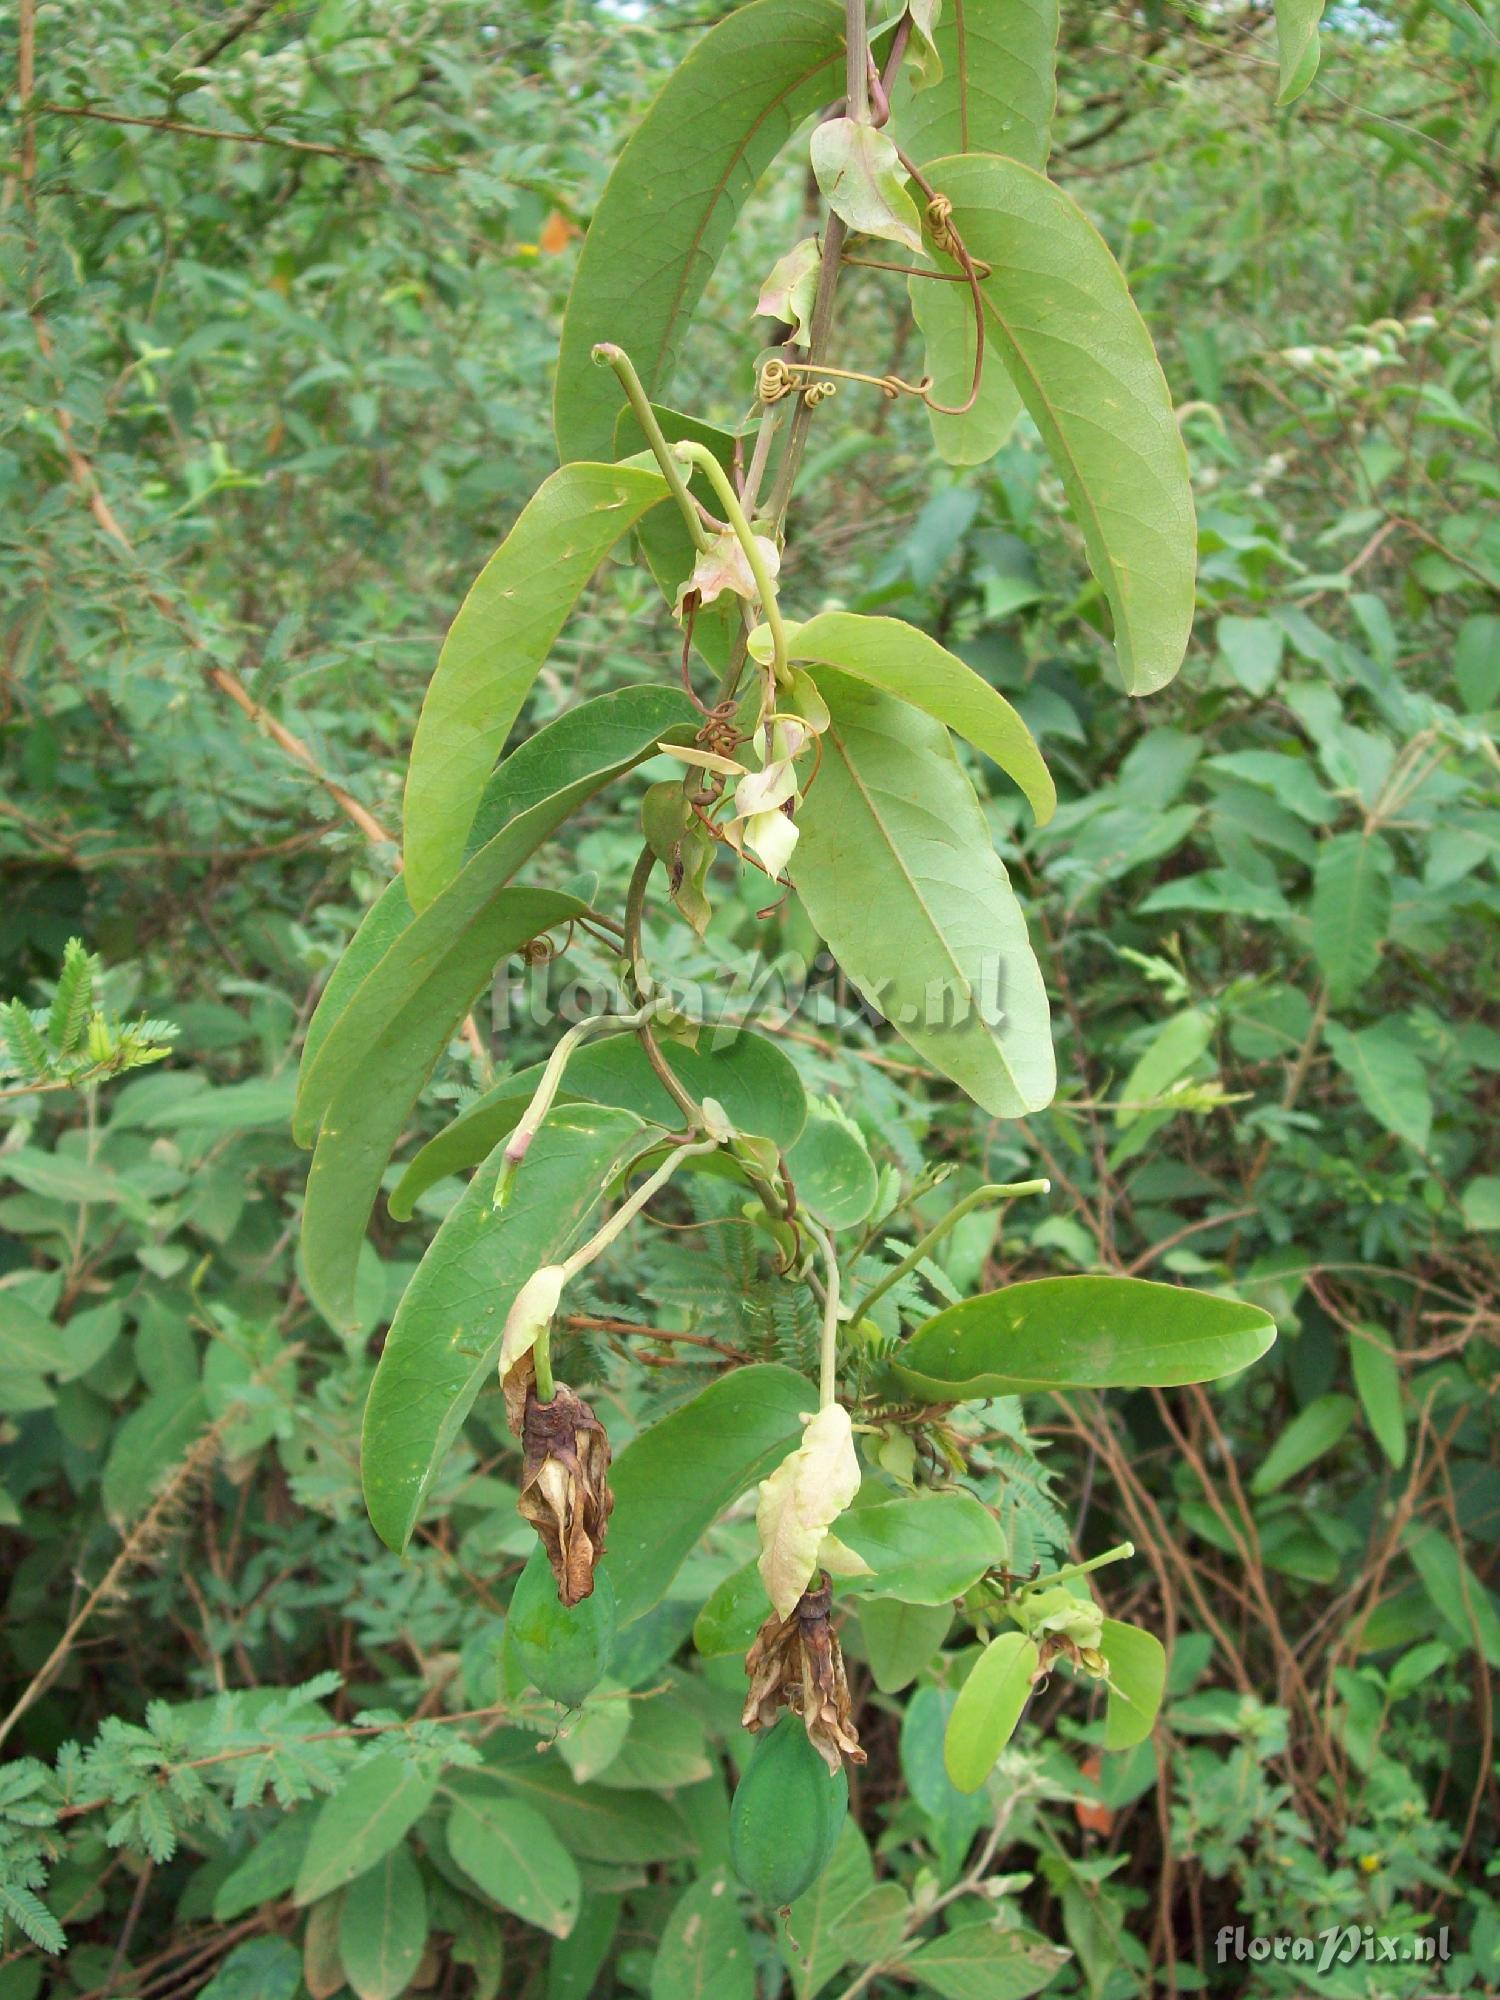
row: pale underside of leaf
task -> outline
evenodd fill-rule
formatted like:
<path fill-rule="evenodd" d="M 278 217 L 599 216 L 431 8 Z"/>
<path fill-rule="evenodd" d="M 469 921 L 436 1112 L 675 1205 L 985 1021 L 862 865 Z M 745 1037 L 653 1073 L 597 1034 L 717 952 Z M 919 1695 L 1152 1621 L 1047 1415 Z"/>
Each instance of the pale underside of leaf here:
<path fill-rule="evenodd" d="M 415 910 L 424 909 L 457 874 L 487 779 L 554 641 L 589 579 L 611 547 L 668 491 L 661 473 L 645 466 L 579 464 L 565 467 L 545 481 L 471 588 L 449 630 L 419 716 L 407 777 L 404 806 L 404 853 L 407 893 Z"/>
<path fill-rule="evenodd" d="M 931 38 L 943 70 L 939 81 L 897 101 L 893 119 L 897 144 L 920 165 L 949 153 L 1000 153 L 1038 169 L 1046 165 L 1056 96 L 1056 55 L 1060 9 L 1057 0 L 946 0 Z"/>
<path fill-rule="evenodd" d="M 1193 618 L 1196 553 L 1195 515 L 1186 459 L 1168 388 L 1148 332 L 1108 247 L 1070 197 L 1039 174 L 1012 160 L 973 156 L 940 160 L 927 169 L 932 182 L 954 202 L 954 221 L 971 255 L 992 266 L 981 286 L 989 338 L 1043 436 L 1083 533 L 1089 560 L 1113 612 L 1115 645 L 1126 691 L 1142 695 L 1167 684 L 1181 664 Z"/>
<path fill-rule="evenodd" d="M 590 362 L 592 347 L 612 339 L 628 349 L 650 396 L 663 395 L 702 293 L 749 195 L 802 120 L 842 93 L 844 10 L 835 0 L 751 0 L 705 34 L 664 86 L 616 164 L 591 223 L 569 300 L 559 358 L 554 407 L 559 456 L 565 460 L 607 455 L 622 395 L 613 376 Z"/>
<path fill-rule="evenodd" d="M 908 1042 L 994 1116 L 1021 1117 L 1051 1101 L 1055 1072 L 1045 991 L 1020 908 L 976 797 L 943 728 L 922 712 L 830 669 L 819 680 L 832 712 L 821 770 L 805 796 L 793 879 L 809 916 L 861 993 L 882 1011 Z"/>

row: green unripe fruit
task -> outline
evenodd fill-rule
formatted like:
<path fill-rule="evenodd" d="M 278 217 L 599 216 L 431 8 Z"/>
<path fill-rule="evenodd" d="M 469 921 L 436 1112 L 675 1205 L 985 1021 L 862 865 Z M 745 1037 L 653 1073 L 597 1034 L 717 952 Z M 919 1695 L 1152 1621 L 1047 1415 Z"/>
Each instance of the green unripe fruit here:
<path fill-rule="evenodd" d="M 848 1812 L 848 1783 L 843 1769 L 832 1774 L 809 1740 L 802 1719 L 789 1711 L 755 1743 L 736 1789 L 730 1812 L 730 1854 L 736 1872 L 743 1884 L 768 1905 L 779 1907 L 801 1896 L 823 1872 L 835 1849 Z"/>
<path fill-rule="evenodd" d="M 595 1571 L 593 1594 L 569 1609 L 560 1603 L 553 1574 L 544 1549 L 538 1543 L 518 1580 L 507 1617 L 506 1639 L 513 1656 L 529 1681 L 545 1696 L 576 1708 L 604 1677 L 612 1656 L 616 1630 L 615 1596 L 606 1568 Z"/>

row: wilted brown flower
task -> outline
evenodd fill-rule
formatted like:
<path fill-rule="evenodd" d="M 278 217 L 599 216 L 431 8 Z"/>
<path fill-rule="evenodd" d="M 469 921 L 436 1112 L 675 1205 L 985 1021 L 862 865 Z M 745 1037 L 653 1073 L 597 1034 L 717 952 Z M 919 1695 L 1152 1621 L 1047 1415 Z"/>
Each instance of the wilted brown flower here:
<path fill-rule="evenodd" d="M 614 1501 L 607 1477 L 611 1454 L 607 1433 L 588 1404 L 565 1385 L 557 1384 L 551 1402 L 539 1402 L 533 1386 L 527 1390 L 522 1429 L 523 1463 L 518 1511 L 535 1526 L 544 1546 L 557 1583 L 559 1600 L 568 1607 L 593 1594 L 595 1569 L 604 1555 L 607 1523 Z"/>
<path fill-rule="evenodd" d="M 855 1728 L 841 1649 L 830 1620 L 831 1588 L 826 1572 L 820 1572 L 820 1585 L 805 1591 L 789 1617 L 782 1619 L 773 1611 L 759 1630 L 746 1657 L 745 1668 L 751 1684 L 742 1717 L 742 1725 L 754 1732 L 771 1726 L 784 1706 L 801 1716 L 809 1738 L 831 1771 L 838 1771 L 844 1758 L 861 1765 L 867 1761 Z"/>

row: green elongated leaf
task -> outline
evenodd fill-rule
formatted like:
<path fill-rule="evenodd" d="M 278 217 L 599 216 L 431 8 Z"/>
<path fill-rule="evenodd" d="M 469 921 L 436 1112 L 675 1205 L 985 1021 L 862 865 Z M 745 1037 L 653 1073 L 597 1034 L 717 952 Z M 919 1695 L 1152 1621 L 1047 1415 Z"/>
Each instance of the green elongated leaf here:
<path fill-rule="evenodd" d="M 1023 2000 L 1050 1985 L 1070 1954 L 1035 1931 L 983 1921 L 958 1924 L 919 1948 L 906 1963 L 922 1991 L 941 1995 L 943 2000 Z"/>
<path fill-rule="evenodd" d="M 1494 1597 L 1447 1536 L 1427 1525 L 1411 1524 L 1404 1533 L 1405 1548 L 1440 1619 L 1466 1647 L 1478 1650 L 1491 1667 L 1500 1668 L 1500 1614 Z"/>
<path fill-rule="evenodd" d="M 801 1438 L 803 1416 L 816 1408 L 816 1395 L 806 1379 L 781 1365 L 763 1364 L 732 1370 L 641 1434 L 617 1456 L 610 1477 L 616 1500 L 609 1531 L 609 1557 L 621 1626 L 643 1615 L 665 1596 L 681 1564 L 710 1524 L 753 1484 L 768 1476 Z"/>
<path fill-rule="evenodd" d="M 1030 803 L 1039 825 L 1048 822 L 1056 806 L 1055 786 L 1028 726 L 1009 702 L 960 659 L 927 634 L 901 620 L 830 611 L 816 616 L 795 630 L 790 647 L 794 660 L 838 669 L 847 676 L 901 698 L 959 734 L 993 760 L 1016 783 Z"/>
<path fill-rule="evenodd" d="M 536 1737 L 516 1732 L 492 1778 L 485 1774 L 456 1781 L 461 1789 L 502 1783 L 506 1790 L 524 1800 L 544 1818 L 571 1854 L 584 1861 L 634 1866 L 686 1857 L 695 1852 L 694 1835 L 683 1815 L 670 1800 L 650 1791 L 603 1788 L 593 1784 L 578 1785 L 560 1764 L 536 1758 Z"/>
<path fill-rule="evenodd" d="M 456 1793 L 445 1828 L 448 1851 L 453 1861 L 494 1903 L 557 1937 L 567 1937 L 577 1917 L 583 1892 L 576 1864 L 543 1816 L 522 1801 L 467 1781 Z"/>
<path fill-rule="evenodd" d="M 668 490 L 660 471 L 639 465 L 579 464 L 564 467 L 545 481 L 471 588 L 447 634 L 421 709 L 407 776 L 403 818 L 406 889 L 414 909 L 422 912 L 457 875 L 476 810 L 498 754 L 559 631 L 588 580 L 610 549 Z"/>
<path fill-rule="evenodd" d="M 559 456 L 565 460 L 608 454 L 622 397 L 615 377 L 590 361 L 594 344 L 613 340 L 628 349 L 649 395 L 663 395 L 703 291 L 743 206 L 774 157 L 804 118 L 843 92 L 843 9 L 833 0 L 751 0 L 708 31 L 671 75 L 617 162 L 589 227 L 570 297 L 561 342 L 554 407 Z"/>
<path fill-rule="evenodd" d="M 1330 1003 L 1340 1007 L 1358 994 L 1375 972 L 1390 924 L 1394 862 L 1389 846 L 1378 835 L 1353 832 L 1333 836 L 1320 845 L 1314 870 L 1311 910 L 1314 955 L 1326 979 Z"/>
<path fill-rule="evenodd" d="M 861 1597 L 883 1597 L 923 1606 L 951 1605 L 990 1568 L 1006 1563 L 1007 1543 L 999 1523 L 973 1494 L 958 1489 L 853 1508 L 839 1518 L 837 1536 L 869 1564 L 872 1575 L 851 1577 L 840 1588 Z"/>
<path fill-rule="evenodd" d="M 1165 1650 L 1154 1634 L 1119 1620 L 1104 1619 L 1100 1647 L 1109 1668 L 1109 1694 L 1106 1712 L 1104 1748 L 1108 1751 L 1129 1749 L 1150 1735 L 1164 1693 L 1167 1666 Z"/>
<path fill-rule="evenodd" d="M 918 1687 L 906 1702 L 900 1737 L 901 1768 L 913 1801 L 931 1821 L 940 1852 L 962 1854 L 977 1827 L 987 1819 L 986 1802 L 957 1791 L 947 1774 L 943 1757 L 944 1738 L 957 1696 L 947 1688 L 928 1684 Z"/>
<path fill-rule="evenodd" d="M 1168 388 L 1146 328 L 1109 249 L 1070 197 L 1028 166 L 1001 157 L 946 158 L 927 168 L 929 180 L 954 203 L 953 221 L 971 255 L 992 266 L 982 285 L 988 336 L 1048 446 L 1082 531 L 1090 563 L 1113 612 L 1115 648 L 1128 693 L 1147 694 L 1169 682 L 1181 664 L 1193 618 L 1196 553 L 1195 515 L 1186 459 Z"/>
<path fill-rule="evenodd" d="M 316 1901 L 353 1881 L 385 1858 L 427 1809 L 435 1794 L 437 1781 L 407 1759 L 390 1752 L 378 1752 L 361 1760 L 337 1790 L 319 1806 L 296 1878 L 293 1900 L 299 1907 Z"/>
<path fill-rule="evenodd" d="M 952 1622 L 952 1604 L 928 1606 L 891 1599 L 862 1599 L 858 1606 L 859 1624 L 868 1661 L 876 1687 L 883 1693 L 900 1692 L 929 1664 L 941 1646 Z"/>
<path fill-rule="evenodd" d="M 66 1333 L 43 1314 L 21 1300 L 7 1288 L 0 1291 L 0 1370 L 7 1372 L 44 1373 L 62 1370 L 67 1358 Z"/>
<path fill-rule="evenodd" d="M 225 1924 L 289 1893 L 295 1883 L 317 1814 L 304 1808 L 281 1817 L 262 1838 L 256 1839 L 243 1858 L 219 1884 L 213 1895 L 212 1913 L 216 1921 Z"/>
<path fill-rule="evenodd" d="M 695 1650 L 706 1658 L 745 1653 L 766 1615 L 766 1593 L 754 1558 L 716 1585 L 694 1620 L 693 1635 Z"/>
<path fill-rule="evenodd" d="M 1352 1425 L 1357 1407 L 1352 1397 L 1336 1392 L 1313 1399 L 1283 1428 L 1253 1476 L 1249 1490 L 1258 1497 L 1277 1491 L 1340 1442 Z"/>
<path fill-rule="evenodd" d="M 944 1737 L 944 1765 L 951 1783 L 961 1792 L 971 1793 L 981 1788 L 1018 1724 L 1040 1662 L 1037 1644 L 1020 1631 L 1004 1632 L 989 1643 L 958 1692 Z"/>
<path fill-rule="evenodd" d="M 276 1937 L 257 1937 L 248 1940 L 229 1953 L 211 1981 L 198 1989 L 200 2000 L 293 2000 L 301 1985 L 302 1957 L 287 1939 Z"/>
<path fill-rule="evenodd" d="M 1268 692 L 1280 673 L 1286 642 L 1285 629 L 1272 619 L 1227 616 L 1219 619 L 1216 628 L 1217 647 L 1238 684 L 1252 695 L 1261 696 Z"/>
<path fill-rule="evenodd" d="M 1353 1086 L 1362 1103 L 1377 1122 L 1422 1154 L 1427 1150 L 1434 1108 L 1416 1040 L 1400 1020 L 1386 1020 L 1356 1032 L 1337 1022 L 1328 1022 L 1324 1032 L 1330 1052 Z"/>
<path fill-rule="evenodd" d="M 757 1989 L 750 1938 L 738 1911 L 736 1897 L 723 1871 L 692 1884 L 676 1901 L 666 1921 L 651 1971 L 650 2000 L 753 2000 Z"/>
<path fill-rule="evenodd" d="M 871 123 L 845 116 L 826 119 L 815 128 L 811 140 L 811 161 L 819 189 L 837 216 L 854 232 L 896 242 L 918 255 L 923 249 L 918 213 L 892 140 Z"/>
<path fill-rule="evenodd" d="M 360 2000 L 394 2000 L 409 1986 L 423 1955 L 428 1931 L 426 1895 L 420 1870 L 408 1847 L 399 1845 L 348 1887 L 339 1920 L 339 1951 L 346 1980 Z"/>
<path fill-rule="evenodd" d="M 637 536 L 648 565 L 668 604 L 675 608 L 679 586 L 691 576 L 697 553 L 679 509 L 673 504 L 649 510 L 638 523 Z M 693 646 L 720 676 L 730 661 L 736 638 L 743 628 L 743 600 L 727 591 L 710 604 L 698 607 L 692 625 Z M 688 440 L 705 445 L 732 476 L 736 438 L 732 433 L 666 406 L 652 405 L 660 430 L 669 443 Z M 623 403 L 616 418 L 613 455 L 617 460 L 648 449 L 637 415 Z"/>
<path fill-rule="evenodd" d="M 1368 1339 L 1357 1333 L 1350 1343 L 1350 1361 L 1355 1388 L 1370 1429 L 1390 1464 L 1398 1470 L 1404 1463 L 1407 1453 L 1407 1436 L 1401 1384 L 1401 1372 L 1380 1327 L 1367 1327 Z"/>
<path fill-rule="evenodd" d="M 180 1463 L 210 1420 L 203 1392 L 195 1381 L 159 1388 L 126 1417 L 114 1434 L 102 1474 L 101 1495 L 106 1514 L 115 1522 L 127 1521 L 142 1513 L 165 1478 Z"/>
<path fill-rule="evenodd" d="M 796 1068 L 773 1042 L 747 1029 L 730 1033 L 705 1027 L 697 1049 L 671 1041 L 663 1043 L 663 1056 L 693 1097 L 716 1097 L 738 1130 L 771 1139 L 781 1149 L 791 1148 L 803 1129 L 807 1102 Z M 404 1219 L 427 1187 L 484 1159 L 514 1128 L 529 1102 L 545 1065 L 538 1063 L 498 1083 L 415 1155 L 390 1199 L 391 1214 Z M 586 1101 L 635 1110 L 644 1119 L 671 1129 L 680 1123 L 680 1112 L 654 1073 L 634 1034 L 622 1034 L 584 1043 L 569 1064 L 557 1102 Z"/>
<path fill-rule="evenodd" d="M 1165 1023 L 1138 1059 L 1119 1090 L 1119 1107 L 1115 1113 L 1117 1125 L 1123 1130 L 1148 1113 L 1151 1101 L 1163 1095 L 1198 1059 L 1213 1041 L 1214 1019 L 1206 1010 L 1188 1008 Z"/>
<path fill-rule="evenodd" d="M 900 1351 L 893 1370 L 902 1384 L 934 1400 L 977 1398 L 1037 1389 L 1169 1386 L 1213 1380 L 1243 1369 L 1268 1350 L 1275 1338 L 1275 1322 L 1261 1309 L 1237 1300 L 1139 1279 L 1081 1276 L 1028 1281 L 951 1306 L 921 1326 Z"/>
<path fill-rule="evenodd" d="M 546 2000 L 589 2000 L 612 1947 L 620 1919 L 621 1900 L 618 1895 L 586 1893 L 576 1925 L 566 1940 L 556 1941 L 549 1951 Z"/>
<path fill-rule="evenodd" d="M 828 1227 L 836 1229 L 851 1228 L 867 1219 L 878 1193 L 878 1176 L 859 1128 L 839 1108 L 835 1100 L 813 1099 L 808 1102 L 809 1115 L 802 1132 L 786 1157 L 797 1192 L 799 1205 Z"/>
<path fill-rule="evenodd" d="M 576 805 L 575 787 L 586 784 L 594 790 L 656 754 L 660 741 L 690 743 L 702 719 L 680 688 L 648 684 L 617 689 L 570 707 L 523 742 L 503 760 L 485 786 L 468 839 L 471 857 L 510 824 L 549 808 L 552 800 L 566 796 Z"/>
<path fill-rule="evenodd" d="M 1021 913 L 974 792 L 941 725 L 905 703 L 827 668 L 819 680 L 833 720 L 822 740 L 824 760 L 799 812 L 801 836 L 792 864 L 794 883 L 811 920 L 863 996 L 882 1011 L 908 1042 L 994 1116 L 1021 1117 L 1049 1102 L 1056 1082 L 1045 991 Z"/>
<path fill-rule="evenodd" d="M 356 932 L 333 969 L 308 1026 L 301 1055 L 300 1078 L 308 1076 L 330 1031 L 352 1000 L 362 983 L 414 918 L 403 876 L 395 877 L 366 912 Z M 293 1136 L 300 1145 L 310 1145 L 316 1133 L 316 1119 L 309 1120 L 303 1109 L 299 1080 L 299 1100 L 293 1114 Z"/>
<path fill-rule="evenodd" d="M 983 369 L 973 407 L 958 414 L 973 390 L 976 339 L 975 310 L 968 284 L 913 277 L 907 281 L 912 312 L 926 344 L 925 373 L 932 378 L 932 398 L 947 409 L 926 408 L 934 442 L 945 463 L 960 466 L 980 465 L 992 458 L 1008 440 L 1023 409 L 1021 398 L 1005 369 L 991 357 Z"/>
<path fill-rule="evenodd" d="M 356 1286 L 360 1248 L 386 1165 L 420 1091 L 495 964 L 537 935 L 585 911 L 578 899 L 530 889 L 490 888 L 482 874 L 492 850 L 503 847 L 503 834 L 472 863 L 458 883 L 407 929 L 365 982 L 324 1043 L 310 1086 L 334 1083 L 310 1166 L 303 1212 L 301 1245 L 306 1283 L 315 1303 L 335 1327 L 358 1325 Z"/>
<path fill-rule="evenodd" d="M 1319 30 L 1326 0 L 1275 0 L 1279 69 L 1277 106 L 1290 104 L 1309 87 L 1317 72 L 1320 57 Z"/>
<path fill-rule="evenodd" d="M 591 1107 L 564 1107 L 555 1113 L 531 1147 L 504 1209 L 497 1214 L 491 1205 L 501 1160 L 492 1155 L 444 1221 L 403 1297 L 379 1360 L 365 1410 L 361 1453 L 365 1500 L 375 1530 L 392 1549 L 405 1548 L 425 1496 L 481 1387 L 495 1374 L 506 1314 L 518 1290 L 541 1266 L 561 1260 L 607 1185 L 636 1149 L 642 1127 L 628 1111 Z"/>
<path fill-rule="evenodd" d="M 790 1917 L 778 1926 L 777 1945 L 789 1972 L 794 2000 L 813 2000 L 840 1967 L 848 1962 L 851 1951 L 836 1926 L 874 1886 L 874 1872 L 867 1843 L 852 1818 L 846 1821 L 831 1862 L 804 1895 L 792 1903 Z"/>
<path fill-rule="evenodd" d="M 943 66 L 941 79 L 896 104 L 892 123 L 899 148 L 920 165 L 946 155 L 970 152 L 1003 155 L 1040 170 L 1047 161 L 1056 95 L 1055 71 L 1060 8 L 1055 0 L 961 0 L 948 0 L 941 10 L 931 39 Z"/>

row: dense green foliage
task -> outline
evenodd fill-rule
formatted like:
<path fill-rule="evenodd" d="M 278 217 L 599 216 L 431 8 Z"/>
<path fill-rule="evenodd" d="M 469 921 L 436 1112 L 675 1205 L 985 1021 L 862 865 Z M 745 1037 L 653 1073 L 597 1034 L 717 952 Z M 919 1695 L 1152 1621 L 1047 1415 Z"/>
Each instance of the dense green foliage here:
<path fill-rule="evenodd" d="M 396 1306 L 423 1382 L 448 1332 L 413 1271 L 441 1221 L 484 1302 L 571 1247 L 570 1173 L 629 1164 L 657 1082 L 606 1040 L 586 1044 L 510 1198 L 536 1233 L 525 1269 L 497 1270 L 486 1178 L 563 1024 L 613 983 L 612 951 L 581 927 L 563 955 L 503 971 L 472 1035 L 451 1040 L 413 1118 L 306 1161 L 290 1137 L 295 1083 L 335 1098 L 354 990 L 327 975 L 393 875 L 404 761 L 443 636 L 472 581 L 555 463 L 550 386 L 565 299 L 610 161 L 710 17 L 691 7 L 256 6 L 229 13 L 106 4 L 5 20 L 7 65 L 31 22 L 36 80 L 0 210 L 4 648 L 0 1075 L 0 1527 L 10 1576 L 0 1648 L 0 2000 L 60 1994 L 531 1993 L 810 1995 L 1304 1991 L 1300 1967 L 1215 1960 L 1217 1934 L 1449 1933 L 1447 1964 L 1347 1964 L 1326 1991 L 1478 1993 L 1494 1979 L 1500 1465 L 1493 1411 L 1500 1178 L 1495 1132 L 1500 532 L 1495 453 L 1495 5 L 1330 7 L 1319 66 L 1270 8 L 1065 7 L 1051 175 L 1099 225 L 1159 345 L 1191 462 L 1200 546 L 1193 641 L 1177 682 L 1127 703 L 1109 634 L 1139 628 L 1140 686 L 1181 607 L 1102 574 L 1034 409 L 987 464 L 944 463 L 923 410 L 850 382 L 816 412 L 781 573 L 788 605 L 913 622 L 978 670 L 1035 735 L 1060 801 L 1043 826 L 1005 775 L 962 752 L 1025 909 L 1052 1007 L 1059 1090 L 1047 1109 L 992 1119 L 859 1005 L 798 903 L 719 863 L 704 930 L 650 919 L 657 969 L 757 1026 L 744 1065 L 672 1045 L 685 1087 L 785 1146 L 807 1212 L 839 1234 L 859 1293 L 883 1282 L 957 1198 L 1046 1175 L 1051 1196 L 982 1203 L 883 1294 L 854 1365 L 865 1379 L 984 1396 L 943 1422 L 877 1427 L 860 1450 L 893 1495 L 839 1524 L 881 1585 L 839 1616 L 867 1765 L 851 1774 L 849 1828 L 815 1887 L 779 1922 L 728 1871 L 745 1649 L 763 1615 L 746 1493 L 795 1443 L 818 1361 L 817 1302 L 779 1279 L 733 1181 L 688 1173 L 568 1291 L 557 1349 L 615 1438 L 612 1644 L 574 1634 L 576 1713 L 545 1698 L 503 1632 L 535 1535 L 514 1513 L 521 1463 L 492 1390 L 407 1482 L 361 1500 L 360 1421 Z M 481 806 L 470 869 L 531 809 L 526 889 L 480 883 L 494 957 L 629 873 L 672 704 L 680 634 L 646 569 L 610 559 L 544 660 L 518 733 L 622 701 L 548 750 L 575 815 L 557 836 L 524 766 Z M 1070 1373 L 1061 1337 L 973 1323 L 1012 1280 L 1097 1285 L 1129 1275 L 1224 1289 L 1275 1317 L 1279 1344 L 1242 1377 Z M 731 426 L 753 397 L 758 287 L 823 211 L 770 141 L 691 335 L 640 310 L 641 370 L 676 359 L 669 400 Z M 916 375 L 933 308 L 888 272 L 848 268 L 840 289 L 841 365 Z M 1051 1570 L 1130 1538 L 1137 1557 L 1093 1577 L 1099 1606 L 1057 1586 L 996 1638 L 952 1612 L 982 1572 Z M 612 457 L 613 379 L 586 361 L 595 328 L 562 348 L 559 432 L 569 456 Z M 779 140 L 839 96 L 838 8 L 802 7 L 808 79 Z M 1107 1660 L 1117 1689 L 1062 1670 L 990 1741 L 1049 1638 Z M 490 1382 L 500 1321 L 450 1361 L 455 1398 Z M 840 779 L 833 762 L 809 791 L 803 836 L 815 871 Z M 411 887 L 431 931 L 467 820 Z M 945 1510 L 943 1564 L 907 1536 L 916 1487 Z M 1121 1692 L 1152 1687 L 1151 1632 L 1168 1650 L 1156 1729 Z M 995 225 L 993 311 L 1025 355 Z M 401 887 L 381 902 L 386 943 L 413 921 Z M 884 698 L 843 679 L 830 698 L 868 717 Z M 355 1262 L 349 1189 L 375 1213 Z M 399 999 L 427 1019 L 423 959 Z M 1006 210 L 1044 197 L 1011 172 Z M 645 542 L 674 582 L 686 551 Z M 342 1191 L 320 1240 L 319 1180 Z"/>

